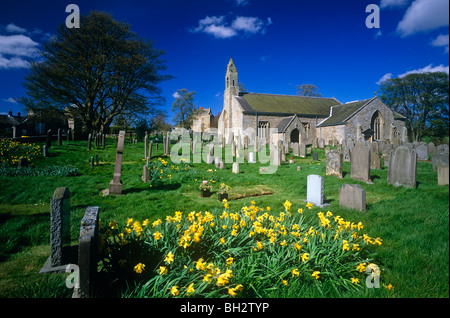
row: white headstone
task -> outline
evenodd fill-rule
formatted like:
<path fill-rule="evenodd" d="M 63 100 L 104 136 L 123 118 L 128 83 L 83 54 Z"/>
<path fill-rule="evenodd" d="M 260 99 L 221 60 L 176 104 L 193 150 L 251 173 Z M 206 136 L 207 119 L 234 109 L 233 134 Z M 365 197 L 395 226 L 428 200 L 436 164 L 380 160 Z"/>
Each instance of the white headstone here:
<path fill-rule="evenodd" d="M 236 174 L 239 174 L 239 164 L 238 162 L 234 162 L 232 166 L 232 172 Z"/>
<path fill-rule="evenodd" d="M 254 163 L 256 162 L 254 156 L 254 152 L 249 152 L 249 157 L 248 162 L 250 163 Z"/>
<path fill-rule="evenodd" d="M 324 185 L 322 176 L 318 175 L 308 175 L 307 180 L 307 199 L 306 201 L 320 207 L 322 207 L 325 205 L 323 199 L 323 191 Z"/>

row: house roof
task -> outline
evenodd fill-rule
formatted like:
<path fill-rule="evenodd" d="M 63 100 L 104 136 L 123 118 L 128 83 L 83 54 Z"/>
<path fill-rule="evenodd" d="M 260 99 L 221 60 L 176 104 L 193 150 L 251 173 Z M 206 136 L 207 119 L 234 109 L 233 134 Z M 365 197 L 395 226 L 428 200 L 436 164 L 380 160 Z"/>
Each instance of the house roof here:
<path fill-rule="evenodd" d="M 4 115 L 0 115 L 0 124 L 10 126 L 17 126 L 23 123 L 28 118 L 24 117 L 12 116 Z"/>
<path fill-rule="evenodd" d="M 243 108 L 244 113 L 269 113 L 283 115 L 292 115 L 296 114 L 300 115 L 324 117 L 329 116 L 331 106 L 342 104 L 334 98 L 312 97 L 289 95 L 262 94 L 260 93 L 241 93 L 240 96 L 235 97 Z"/>
<path fill-rule="evenodd" d="M 345 124 L 349 118 L 361 109 L 375 100 L 379 98 L 376 97 L 358 101 L 356 101 L 340 105 L 334 106 L 331 109 L 331 115 L 323 121 L 317 125 L 321 127 Z M 394 112 L 394 119 L 400 119 L 405 118 L 401 114 Z"/>

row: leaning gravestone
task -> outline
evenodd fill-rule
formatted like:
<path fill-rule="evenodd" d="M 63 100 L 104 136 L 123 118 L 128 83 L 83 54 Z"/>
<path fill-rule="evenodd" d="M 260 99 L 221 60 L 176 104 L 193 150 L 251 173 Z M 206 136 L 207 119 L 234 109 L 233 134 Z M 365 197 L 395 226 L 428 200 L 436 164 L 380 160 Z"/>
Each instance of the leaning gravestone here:
<path fill-rule="evenodd" d="M 366 211 L 366 194 L 364 189 L 360 185 L 354 184 L 343 184 L 340 189 L 339 198 L 339 202 L 340 206 L 351 209 L 355 209 L 361 211 Z"/>
<path fill-rule="evenodd" d="M 399 146 L 396 150 L 391 151 L 389 161 L 387 181 L 388 184 L 393 184 L 394 186 L 398 186 L 402 185 L 406 187 L 415 188 L 416 186 L 417 162 L 417 155 L 415 151 L 409 149 L 405 146 Z"/>
<path fill-rule="evenodd" d="M 119 134 L 117 150 L 116 157 L 115 167 L 113 180 L 111 180 L 109 190 L 109 194 L 112 194 L 121 195 L 122 191 L 121 173 L 121 169 L 123 154 L 124 145 L 125 131 L 120 131 Z"/>
<path fill-rule="evenodd" d="M 334 176 L 338 178 L 343 178 L 343 173 L 342 169 L 343 161 L 343 154 L 340 153 L 338 149 L 334 149 L 326 152 L 326 175 L 329 175 Z"/>
<path fill-rule="evenodd" d="M 357 141 L 355 145 L 352 150 L 351 157 L 351 171 L 350 178 L 353 179 L 365 182 L 371 182 L 370 175 L 370 151 L 365 142 L 363 141 Z"/>
<path fill-rule="evenodd" d="M 307 178 L 307 197 L 306 201 L 313 204 L 314 205 L 320 207 L 322 207 L 330 204 L 324 204 L 324 197 L 323 192 L 324 188 L 324 184 L 322 176 L 318 175 L 308 175 Z"/>

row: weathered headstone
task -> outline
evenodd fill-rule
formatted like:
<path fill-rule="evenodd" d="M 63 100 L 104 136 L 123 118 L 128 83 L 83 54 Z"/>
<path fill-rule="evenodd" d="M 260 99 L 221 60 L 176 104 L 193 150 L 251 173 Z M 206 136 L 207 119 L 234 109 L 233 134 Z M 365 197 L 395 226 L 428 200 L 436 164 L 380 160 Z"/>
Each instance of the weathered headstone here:
<path fill-rule="evenodd" d="M 249 163 L 253 163 L 257 162 L 255 160 L 254 152 L 249 152 L 249 157 L 248 161 Z"/>
<path fill-rule="evenodd" d="M 348 147 L 343 147 L 343 161 L 345 162 L 349 162 L 351 161 L 350 150 Z"/>
<path fill-rule="evenodd" d="M 144 139 L 144 158 L 145 160 L 148 156 L 148 135 L 146 131 Z"/>
<path fill-rule="evenodd" d="M 449 145 L 447 144 L 440 144 L 442 145 L 438 145 L 436 149 L 437 154 L 447 154 L 448 156 L 449 152 Z"/>
<path fill-rule="evenodd" d="M 50 128 L 47 132 L 46 139 L 46 143 L 47 149 L 48 151 L 51 147 L 52 137 L 52 131 Z"/>
<path fill-rule="evenodd" d="M 232 166 L 232 173 L 239 174 L 239 164 L 238 162 L 234 162 Z"/>
<path fill-rule="evenodd" d="M 75 298 L 87 298 L 92 296 L 94 281 L 98 259 L 97 255 L 98 245 L 99 211 L 99 207 L 91 207 L 93 206 L 87 208 L 84 216 L 81 221 L 79 240 L 78 251 L 79 281 L 79 288 L 75 288 L 72 297 Z"/>
<path fill-rule="evenodd" d="M 88 137 L 88 141 L 87 150 L 91 150 L 92 135 L 93 134 L 89 134 Z"/>
<path fill-rule="evenodd" d="M 438 176 L 438 185 L 449 185 L 449 166 L 447 161 L 447 163 L 443 162 L 438 162 L 437 174 Z"/>
<path fill-rule="evenodd" d="M 363 141 L 357 141 L 351 152 L 351 171 L 350 178 L 356 180 L 367 182 L 371 182 L 370 175 L 370 151 L 365 142 Z"/>
<path fill-rule="evenodd" d="M 47 145 L 44 145 L 43 148 L 43 155 L 44 157 L 48 157 L 49 156 L 48 151 Z"/>
<path fill-rule="evenodd" d="M 428 152 L 429 155 L 436 154 L 436 147 L 434 143 L 432 142 L 431 142 L 427 144 Z"/>
<path fill-rule="evenodd" d="M 51 200 L 50 209 L 50 242 L 51 254 L 50 258 L 52 267 L 64 265 L 66 261 L 66 257 L 64 254 L 64 246 L 70 243 L 70 190 L 66 187 L 57 187 Z"/>
<path fill-rule="evenodd" d="M 323 192 L 324 188 L 324 184 L 322 176 L 318 175 L 308 175 L 307 178 L 307 197 L 306 201 L 316 206 L 323 207 L 324 205 L 328 205 L 329 204 L 324 204 L 324 197 Z"/>
<path fill-rule="evenodd" d="M 319 138 L 318 143 L 318 147 L 320 148 L 324 148 L 325 146 L 325 142 L 323 138 Z"/>
<path fill-rule="evenodd" d="M 440 153 L 442 154 L 437 154 L 432 157 L 432 163 L 433 171 L 437 171 L 438 167 L 438 163 L 441 162 L 444 164 L 448 165 L 449 163 L 449 155 L 444 153 Z"/>
<path fill-rule="evenodd" d="M 116 157 L 114 175 L 113 180 L 111 180 L 109 190 L 109 194 L 112 194 L 121 195 L 122 191 L 121 173 L 121 169 L 123 153 L 124 145 L 125 131 L 120 131 L 119 133 L 117 150 Z"/>
<path fill-rule="evenodd" d="M 370 155 L 370 169 L 382 169 L 381 157 L 378 152 L 371 152 Z"/>
<path fill-rule="evenodd" d="M 147 164 L 143 166 L 143 172 L 142 179 L 144 183 L 149 182 L 150 177 L 149 174 L 149 169 Z"/>
<path fill-rule="evenodd" d="M 58 144 L 60 147 L 62 144 L 62 133 L 60 127 L 57 132 Z"/>
<path fill-rule="evenodd" d="M 90 167 L 93 168 L 94 166 L 94 156 L 91 156 L 90 159 Z"/>
<path fill-rule="evenodd" d="M 391 151 L 390 155 L 388 171 L 387 182 L 389 184 L 393 184 L 394 186 L 398 186 L 402 185 L 407 187 L 416 188 L 417 161 L 417 155 L 415 151 L 411 150 L 404 146 L 399 146 L 396 150 Z"/>
<path fill-rule="evenodd" d="M 343 178 L 343 173 L 342 169 L 343 163 L 343 154 L 341 154 L 338 149 L 333 149 L 326 152 L 326 175 L 329 175 L 334 176 L 338 178 Z"/>
<path fill-rule="evenodd" d="M 360 185 L 354 184 L 343 184 L 340 189 L 339 198 L 339 202 L 340 206 L 351 209 L 355 209 L 361 211 L 366 211 L 366 194 L 364 189 Z"/>
<path fill-rule="evenodd" d="M 306 144 L 304 143 L 300 143 L 299 146 L 299 156 L 304 158 L 305 156 L 306 158 Z"/>
<path fill-rule="evenodd" d="M 417 154 L 417 159 L 421 161 L 427 161 L 428 159 L 428 146 L 425 144 L 420 144 L 415 147 L 415 151 Z"/>
<path fill-rule="evenodd" d="M 318 161 L 318 153 L 316 152 L 312 152 L 312 156 L 314 161 Z"/>

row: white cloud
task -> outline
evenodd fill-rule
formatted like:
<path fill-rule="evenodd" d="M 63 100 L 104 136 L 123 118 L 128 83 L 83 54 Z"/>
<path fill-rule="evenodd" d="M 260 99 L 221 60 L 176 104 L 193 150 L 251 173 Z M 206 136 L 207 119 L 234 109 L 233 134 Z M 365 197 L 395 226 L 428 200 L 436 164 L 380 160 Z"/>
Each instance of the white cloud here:
<path fill-rule="evenodd" d="M 180 97 L 181 95 L 177 92 L 179 91 L 177 91 L 173 93 L 172 96 L 172 97 L 176 99 Z"/>
<path fill-rule="evenodd" d="M 239 6 L 244 6 L 249 4 L 249 0 L 235 0 L 236 5 Z"/>
<path fill-rule="evenodd" d="M 404 37 L 419 32 L 428 31 L 447 26 L 449 25 L 449 0 L 415 0 L 407 10 L 403 18 L 397 26 L 397 31 Z"/>
<path fill-rule="evenodd" d="M 11 23 L 6 26 L 6 31 L 12 33 L 25 33 L 27 30 L 16 25 L 12 23 Z"/>
<path fill-rule="evenodd" d="M 381 8 L 388 8 L 401 7 L 406 5 L 408 1 L 409 0 L 381 0 L 380 7 Z"/>
<path fill-rule="evenodd" d="M 381 77 L 381 78 L 375 83 L 379 85 L 384 81 L 392 78 L 393 74 L 391 73 L 387 73 Z"/>
<path fill-rule="evenodd" d="M 31 58 L 36 58 L 39 56 L 39 52 L 38 48 L 39 44 L 31 39 L 30 37 L 21 34 L 19 35 L 14 35 L 6 36 L 0 35 L 0 69 L 28 68 L 29 64 L 28 59 Z"/>
<path fill-rule="evenodd" d="M 10 97 L 11 98 L 3 99 L 4 103 L 5 102 L 16 104 L 17 102 L 15 99 Z"/>
<path fill-rule="evenodd" d="M 230 38 L 235 36 L 239 34 L 240 32 L 246 34 L 253 34 L 260 33 L 264 34 L 267 26 L 272 24 L 271 18 L 268 18 L 267 23 L 256 17 L 245 17 L 241 16 L 237 17 L 232 21 L 231 25 L 227 24 L 224 16 L 208 16 L 203 19 L 199 20 L 199 25 L 195 28 L 191 29 L 191 32 L 201 32 L 213 35 L 217 38 Z"/>
<path fill-rule="evenodd" d="M 438 37 L 431 42 L 431 45 L 437 47 L 444 47 L 446 53 L 449 53 L 449 34 L 440 34 Z"/>
<path fill-rule="evenodd" d="M 437 72 L 444 72 L 448 74 L 449 74 L 449 66 L 444 66 L 443 64 L 433 67 L 432 64 L 431 64 L 419 69 L 408 71 L 405 73 L 398 75 L 399 78 L 406 76 L 413 73 L 418 73 Z"/>

